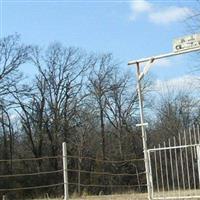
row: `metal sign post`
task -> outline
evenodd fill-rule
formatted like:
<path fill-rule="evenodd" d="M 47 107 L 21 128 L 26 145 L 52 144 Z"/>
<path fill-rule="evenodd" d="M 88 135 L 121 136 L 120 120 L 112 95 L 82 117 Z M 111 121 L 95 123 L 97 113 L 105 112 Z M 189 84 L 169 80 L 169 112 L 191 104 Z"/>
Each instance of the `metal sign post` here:
<path fill-rule="evenodd" d="M 128 62 L 128 65 L 131 65 L 136 64 L 137 70 L 137 86 L 139 103 L 140 113 L 140 122 L 142 123 L 136 126 L 141 126 L 142 136 L 143 145 L 144 157 L 147 183 L 148 196 L 149 200 L 153 199 L 152 198 L 152 189 L 150 173 L 150 165 L 148 157 L 148 153 L 147 140 L 146 127 L 144 127 L 148 124 L 144 122 L 143 101 L 143 99 L 141 87 L 141 82 L 144 77 L 148 72 L 155 60 L 157 60 L 169 57 L 175 56 L 192 52 L 199 51 L 200 49 L 200 39 L 199 34 L 194 34 L 196 35 L 188 36 L 184 37 L 177 40 L 175 40 L 174 48 L 174 52 L 150 57 L 132 61 Z M 142 72 L 141 73 L 140 65 L 141 63 L 145 63 L 147 62 Z"/>

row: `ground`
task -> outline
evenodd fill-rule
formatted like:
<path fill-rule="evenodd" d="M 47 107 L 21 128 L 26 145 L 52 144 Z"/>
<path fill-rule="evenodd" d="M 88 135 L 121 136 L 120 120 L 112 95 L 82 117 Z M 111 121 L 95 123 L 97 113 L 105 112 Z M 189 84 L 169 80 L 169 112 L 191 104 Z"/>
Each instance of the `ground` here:
<path fill-rule="evenodd" d="M 88 196 L 77 198 L 70 198 L 70 200 L 146 200 L 147 198 L 147 194 L 136 194 L 132 193 L 134 194 L 130 194 L 116 195 L 109 195 L 93 196 L 89 196 L 88 198 Z M 62 199 L 48 199 L 51 200 L 64 200 Z M 35 199 L 38 200 L 45 200 L 43 199 Z"/>
<path fill-rule="evenodd" d="M 99 196 L 83 197 L 82 197 L 78 199 L 71 199 L 74 200 L 143 200 L 147 199 L 147 194 L 125 194 L 123 195 L 109 195 L 103 196 L 105 195 Z"/>

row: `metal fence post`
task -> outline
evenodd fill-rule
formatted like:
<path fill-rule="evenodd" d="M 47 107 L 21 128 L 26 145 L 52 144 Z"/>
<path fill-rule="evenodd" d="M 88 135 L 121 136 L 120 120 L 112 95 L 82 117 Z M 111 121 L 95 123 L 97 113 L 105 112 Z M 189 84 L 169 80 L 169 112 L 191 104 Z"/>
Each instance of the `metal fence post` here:
<path fill-rule="evenodd" d="M 200 146 L 198 145 L 196 146 L 197 156 L 197 161 L 198 171 L 199 185 L 200 183 Z"/>
<path fill-rule="evenodd" d="M 63 161 L 63 170 L 64 186 L 64 200 L 69 200 L 68 185 L 68 177 L 67 162 L 67 151 L 66 142 L 63 142 L 62 145 Z"/>
<path fill-rule="evenodd" d="M 2 199 L 2 200 L 6 200 L 7 199 L 5 194 L 4 196 L 3 194 Z"/>

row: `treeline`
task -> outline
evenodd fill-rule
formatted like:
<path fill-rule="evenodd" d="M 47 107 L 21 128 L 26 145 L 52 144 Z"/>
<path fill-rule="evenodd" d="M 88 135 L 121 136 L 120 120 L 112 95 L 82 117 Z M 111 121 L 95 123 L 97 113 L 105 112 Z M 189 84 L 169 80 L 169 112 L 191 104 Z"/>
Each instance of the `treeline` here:
<path fill-rule="evenodd" d="M 62 168 L 62 162 L 58 159 L 52 159 L 45 161 L 15 163 L 11 161 L 17 158 L 52 156 L 62 155 L 62 141 L 67 143 L 68 155 L 80 157 L 78 160 L 69 159 L 68 168 L 95 171 L 115 171 L 115 173 L 135 173 L 144 170 L 144 164 L 139 164 L 137 168 L 129 162 L 122 165 L 107 165 L 82 160 L 81 157 L 88 157 L 103 160 L 122 160 L 143 158 L 141 130 L 135 126 L 139 121 L 138 99 L 136 87 L 135 75 L 114 58 L 112 54 L 89 54 L 79 48 L 65 47 L 58 43 L 52 44 L 45 50 L 37 46 L 23 45 L 18 35 L 13 35 L 0 39 L 0 46 L 0 156 L 0 160 L 12 160 L 8 162 L 0 163 L 0 174 L 7 174 L 26 173 L 37 171 L 57 170 Z M 146 119 L 149 123 L 148 136 L 149 147 L 176 135 L 181 128 L 186 128 L 195 123 L 199 123 L 200 118 L 199 99 L 198 95 L 191 95 L 190 91 L 180 92 L 175 91 L 172 95 L 171 90 L 161 94 L 151 95 L 154 84 L 152 77 L 148 77 L 143 83 L 142 88 L 145 99 Z M 14 179 L 6 179 L 0 182 L 1 188 L 7 188 L 52 184 L 62 179 L 62 174 L 58 175 L 50 175 L 43 177 L 29 177 Z M 54 196 L 62 194 L 62 188 L 12 192 L 13 198 L 22 198 L 22 196 L 37 196 L 49 191 Z M 92 177 L 84 175 L 84 183 L 109 184 L 110 179 L 103 177 Z M 112 190 L 101 188 L 96 189 L 82 188 L 80 192 L 76 186 L 70 186 L 70 193 L 77 192 L 81 193 L 86 190 L 90 193 L 96 194 L 102 191 L 107 194 Z M 122 178 L 115 181 L 119 184 L 133 185 L 138 183 L 135 178 Z M 37 72 L 26 79 L 20 70 L 22 66 Z M 78 178 L 76 174 L 70 173 L 70 182 L 77 182 Z M 141 181 L 145 181 L 144 176 Z"/>

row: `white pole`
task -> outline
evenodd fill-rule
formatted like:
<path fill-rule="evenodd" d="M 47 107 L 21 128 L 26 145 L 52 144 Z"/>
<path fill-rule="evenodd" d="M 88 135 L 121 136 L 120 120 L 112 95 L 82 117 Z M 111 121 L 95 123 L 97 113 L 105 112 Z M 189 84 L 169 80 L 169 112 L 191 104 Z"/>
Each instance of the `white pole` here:
<path fill-rule="evenodd" d="M 199 184 L 200 182 L 200 146 L 198 145 L 196 146 L 197 156 L 197 162 L 198 170 Z"/>
<path fill-rule="evenodd" d="M 182 51 L 175 52 L 163 54 L 161 55 L 153 56 L 149 57 L 136 60 L 130 61 L 129 60 L 128 65 L 132 65 L 134 64 L 147 62 L 153 59 L 153 60 L 157 60 L 170 57 L 177 56 L 183 54 L 189 53 L 197 51 L 200 51 L 200 47 L 195 47 L 197 48 L 194 48 Z"/>
<path fill-rule="evenodd" d="M 140 66 L 138 62 L 137 65 L 137 79 L 138 83 L 137 87 L 138 91 L 139 104 L 140 112 L 140 118 L 141 124 L 140 124 L 142 132 L 142 139 L 143 145 L 144 157 L 146 173 L 147 185 L 148 194 L 148 198 L 149 200 L 152 199 L 151 196 L 151 190 L 150 179 L 150 175 L 149 162 L 147 148 L 147 137 L 145 127 L 144 119 L 143 104 L 143 100 L 141 88 L 141 80 L 139 79 L 140 75 Z"/>
<path fill-rule="evenodd" d="M 63 159 L 63 170 L 64 186 L 64 200 L 69 200 L 68 185 L 68 177 L 67 162 L 67 151 L 66 142 L 64 142 L 62 143 Z"/>

